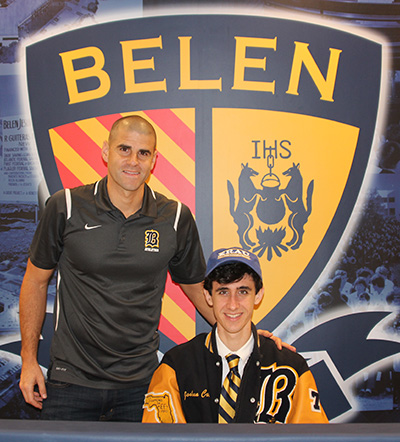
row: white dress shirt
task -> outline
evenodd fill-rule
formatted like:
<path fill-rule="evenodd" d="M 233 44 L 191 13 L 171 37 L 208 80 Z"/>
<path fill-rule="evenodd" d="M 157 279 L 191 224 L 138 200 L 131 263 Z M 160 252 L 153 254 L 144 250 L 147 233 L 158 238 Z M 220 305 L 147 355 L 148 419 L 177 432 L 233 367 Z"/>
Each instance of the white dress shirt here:
<path fill-rule="evenodd" d="M 229 371 L 229 366 L 225 356 L 231 353 L 238 355 L 240 357 L 238 369 L 241 379 L 243 374 L 244 368 L 253 350 L 254 344 L 254 338 L 252 332 L 249 339 L 239 350 L 235 351 L 230 350 L 222 341 L 219 336 L 217 326 L 216 331 L 216 340 L 218 353 L 222 360 L 222 374 L 221 387 Z"/>

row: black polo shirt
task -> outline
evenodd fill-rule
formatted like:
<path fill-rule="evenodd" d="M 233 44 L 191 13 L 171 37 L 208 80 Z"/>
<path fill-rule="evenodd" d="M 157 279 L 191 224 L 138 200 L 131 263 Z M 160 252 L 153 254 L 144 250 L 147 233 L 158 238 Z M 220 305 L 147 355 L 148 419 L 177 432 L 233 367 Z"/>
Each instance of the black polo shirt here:
<path fill-rule="evenodd" d="M 140 211 L 126 219 L 122 213 L 111 203 L 106 189 L 107 177 L 97 183 L 79 187 L 66 192 L 61 190 L 50 198 L 36 232 L 30 250 L 30 259 L 35 266 L 46 269 L 58 267 L 58 287 L 55 308 L 55 329 L 51 350 L 51 362 L 49 378 L 95 388 L 115 388 L 138 385 L 149 381 L 158 363 L 157 354 L 159 339 L 157 331 L 161 310 L 161 302 L 168 270 L 176 283 L 191 284 L 201 282 L 204 276 L 205 264 L 196 226 L 190 210 L 185 206 L 145 187 L 143 206 Z"/>

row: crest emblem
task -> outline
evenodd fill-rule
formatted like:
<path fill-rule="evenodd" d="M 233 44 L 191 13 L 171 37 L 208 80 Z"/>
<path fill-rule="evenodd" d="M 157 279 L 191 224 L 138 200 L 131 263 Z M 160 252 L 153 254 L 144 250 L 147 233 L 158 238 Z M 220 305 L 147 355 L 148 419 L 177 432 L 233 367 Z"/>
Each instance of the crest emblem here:
<path fill-rule="evenodd" d="M 228 243 L 236 243 L 259 256 L 268 292 L 268 301 L 261 304 L 254 314 L 255 321 L 259 322 L 292 290 L 297 292 L 295 287 L 304 276 L 307 266 L 313 265 L 312 260 L 328 233 L 349 184 L 349 177 L 356 153 L 359 140 L 359 128 L 341 123 L 303 115 L 259 110 L 224 109 L 215 111 L 214 138 L 214 230 L 218 248 Z M 225 147 L 227 142 L 231 147 L 228 161 Z M 246 121 L 246 126 L 241 125 L 241 121 Z"/>
<path fill-rule="evenodd" d="M 235 199 L 234 188 L 228 179 L 228 189 L 230 201 L 230 212 L 238 229 L 239 240 L 242 247 L 255 253 L 261 258 L 267 251 L 267 258 L 270 262 L 274 254 L 279 257 L 290 248 L 294 250 L 300 247 L 303 241 L 304 229 L 312 210 L 313 179 L 309 184 L 307 190 L 306 207 L 303 201 L 303 180 L 298 164 L 294 164 L 282 174 L 291 177 L 285 188 L 281 188 L 281 182 L 278 176 L 272 172 L 273 166 L 269 167 L 269 172 L 262 177 L 261 184 L 261 189 L 255 186 L 252 177 L 260 174 L 246 164 L 242 168 L 238 181 L 239 193 L 237 206 L 235 206 Z M 284 243 L 286 235 L 286 227 L 276 227 L 273 231 L 270 226 L 278 225 L 285 217 L 286 211 L 290 211 L 287 225 L 291 230 L 292 237 L 288 242 Z M 250 235 L 254 225 L 254 216 L 258 217 L 259 221 L 268 226 L 266 230 L 260 226 L 256 231 L 256 243 L 251 239 Z"/>
<path fill-rule="evenodd" d="M 28 92 L 34 131 L 42 167 L 50 193 L 65 187 L 94 181 L 104 176 L 106 170 L 100 159 L 100 149 L 113 121 L 121 115 L 136 113 L 150 119 L 158 134 L 159 155 L 150 184 L 153 189 L 186 203 L 195 215 L 206 256 L 214 249 L 239 245 L 256 253 L 260 258 L 268 289 L 268 298 L 255 313 L 254 320 L 259 326 L 274 330 L 303 298 L 321 273 L 338 244 L 351 215 L 363 181 L 374 137 L 381 94 L 383 44 L 372 35 L 364 36 L 327 26 L 325 22 L 309 23 L 278 16 L 261 16 L 201 14 L 137 18 L 100 24 L 59 34 L 26 47 Z M 167 284 L 168 296 L 163 308 L 185 312 L 188 327 L 177 324 L 167 311 L 161 320 L 161 328 L 174 343 L 182 342 L 195 334 L 196 313 L 170 292 Z"/>

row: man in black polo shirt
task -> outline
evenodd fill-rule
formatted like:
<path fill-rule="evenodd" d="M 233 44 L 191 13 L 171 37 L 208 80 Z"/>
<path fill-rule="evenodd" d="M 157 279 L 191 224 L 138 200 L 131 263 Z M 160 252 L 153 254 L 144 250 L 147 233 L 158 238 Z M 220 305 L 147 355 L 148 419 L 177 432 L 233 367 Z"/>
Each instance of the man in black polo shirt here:
<path fill-rule="evenodd" d="M 152 126 L 140 116 L 128 116 L 115 122 L 102 151 L 103 160 L 108 164 L 108 176 L 96 183 L 57 193 L 50 198 L 33 240 L 20 295 L 21 350 L 22 366 L 20 387 L 27 402 L 41 410 L 43 419 L 86 420 L 141 420 L 143 398 L 154 370 L 158 364 L 157 353 L 159 338 L 157 331 L 167 271 L 208 321 L 213 322 L 214 318 L 202 295 L 202 283 L 205 265 L 196 225 L 188 208 L 154 191 L 145 183 L 156 161 L 156 135 Z M 58 286 L 55 310 L 55 329 L 52 345 L 47 387 L 37 360 L 37 349 L 46 307 L 47 285 L 56 267 L 58 271 Z"/>
<path fill-rule="evenodd" d="M 212 324 L 215 320 L 211 309 L 205 302 L 202 289 L 205 265 L 197 229 L 190 210 L 184 205 L 153 191 L 145 182 L 149 176 L 156 160 L 156 134 L 150 123 L 138 116 L 130 116 L 116 120 L 102 149 L 103 160 L 108 164 L 108 176 L 94 184 L 59 191 L 49 199 L 30 248 L 29 259 L 20 294 L 21 355 L 22 365 L 20 387 L 26 402 L 42 410 L 42 419 L 69 420 L 104 420 L 141 421 L 144 396 L 153 373 L 158 364 L 157 354 L 159 339 L 157 331 L 161 309 L 161 303 L 168 271 L 203 316 Z M 58 272 L 57 296 L 55 306 L 55 329 L 51 349 L 47 386 L 37 360 L 37 349 L 46 308 L 47 285 L 56 267 Z M 280 349 L 280 340 L 275 338 Z"/>

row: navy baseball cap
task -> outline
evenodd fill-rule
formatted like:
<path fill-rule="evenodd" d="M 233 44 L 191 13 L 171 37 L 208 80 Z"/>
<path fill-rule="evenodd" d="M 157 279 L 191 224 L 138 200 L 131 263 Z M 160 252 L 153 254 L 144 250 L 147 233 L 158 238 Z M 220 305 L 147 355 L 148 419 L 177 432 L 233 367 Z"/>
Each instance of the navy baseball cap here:
<path fill-rule="evenodd" d="M 247 265 L 259 275 L 262 280 L 262 273 L 261 268 L 258 257 L 254 254 L 248 251 L 238 247 L 231 247 L 229 248 L 223 248 L 216 250 L 212 252 L 207 262 L 206 275 L 207 276 L 216 268 L 220 266 L 228 263 L 239 262 L 243 263 Z"/>

